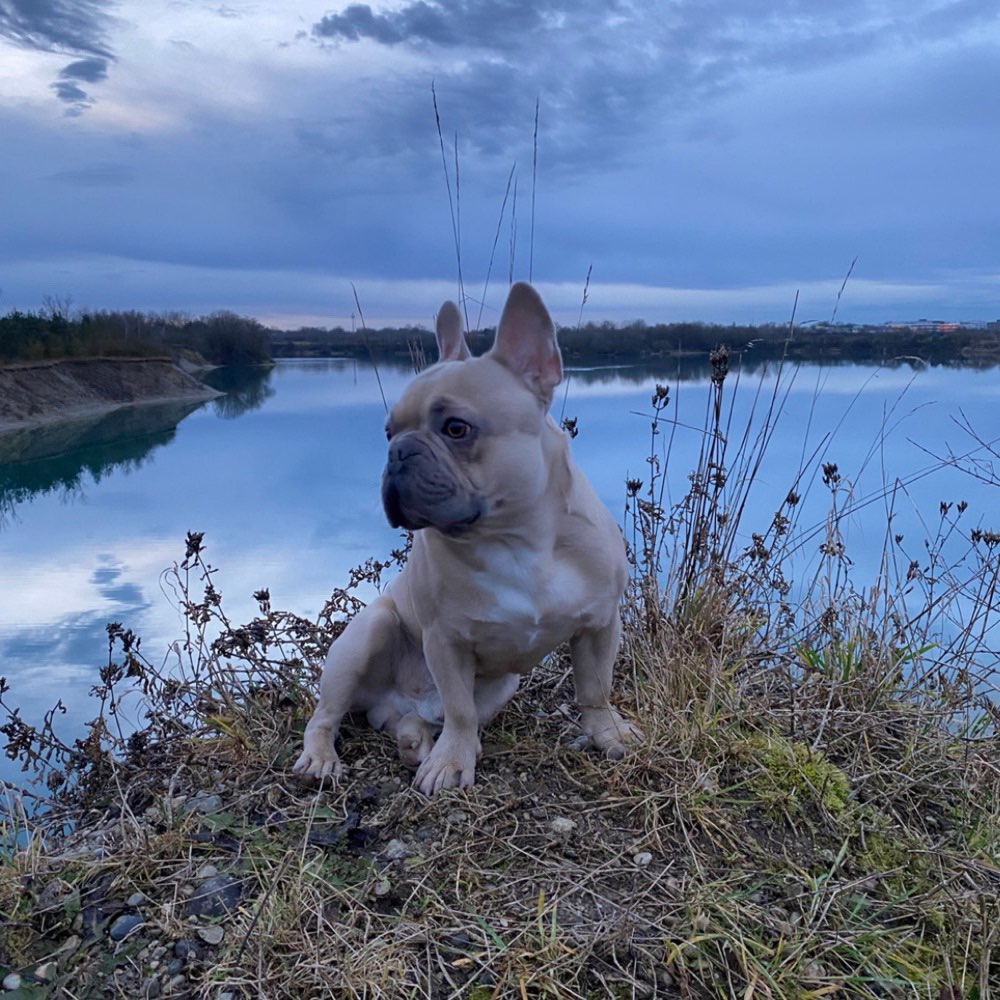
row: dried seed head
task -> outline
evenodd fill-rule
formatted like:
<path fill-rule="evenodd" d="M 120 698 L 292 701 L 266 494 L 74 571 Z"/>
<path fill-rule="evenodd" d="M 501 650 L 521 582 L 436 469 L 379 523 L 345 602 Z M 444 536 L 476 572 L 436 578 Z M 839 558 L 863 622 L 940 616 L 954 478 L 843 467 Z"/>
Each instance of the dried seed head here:
<path fill-rule="evenodd" d="M 712 367 L 711 380 L 714 385 L 721 385 L 728 373 L 729 367 L 728 363 L 729 353 L 729 348 L 725 345 L 721 345 L 710 353 L 709 358 Z"/>

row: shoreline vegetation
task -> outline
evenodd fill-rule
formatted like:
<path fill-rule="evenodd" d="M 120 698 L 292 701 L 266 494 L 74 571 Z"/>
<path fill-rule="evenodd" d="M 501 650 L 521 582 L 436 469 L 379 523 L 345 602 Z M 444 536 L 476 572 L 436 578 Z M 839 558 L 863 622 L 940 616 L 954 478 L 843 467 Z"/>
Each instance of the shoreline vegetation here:
<path fill-rule="evenodd" d="M 90 419 L 129 404 L 213 398 L 219 392 L 202 384 L 209 369 L 245 369 L 287 358 L 347 358 L 406 369 L 419 368 L 435 352 L 433 332 L 421 327 L 346 330 L 342 328 L 303 328 L 287 331 L 267 328 L 256 320 L 223 310 L 197 319 L 178 313 L 156 315 L 132 311 L 70 312 L 68 305 L 52 302 L 39 312 L 12 311 L 0 318 L 0 436 L 52 422 Z M 691 323 L 652 324 L 637 321 L 627 324 L 589 323 L 558 330 L 564 363 L 571 369 L 648 366 L 680 378 L 704 378 L 711 352 L 723 344 L 749 374 L 762 365 L 790 361 L 831 364 L 941 365 L 987 369 L 1000 364 L 1000 321 L 976 325 L 921 321 L 910 325 L 776 324 L 750 326 Z M 492 328 L 466 335 L 473 353 L 481 353 L 493 342 Z M 128 361 L 147 361 L 146 366 L 130 367 Z M 177 369 L 162 368 L 170 360 Z"/>
<path fill-rule="evenodd" d="M 421 797 L 387 738 L 361 725 L 344 725 L 344 758 L 354 764 L 338 787 L 304 785 L 291 775 L 327 645 L 406 558 L 406 547 L 357 567 L 313 621 L 274 607 L 265 586 L 254 594 L 259 611 L 249 623 L 229 620 L 209 557 L 211 540 L 190 532 L 163 583 L 183 616 L 174 656 L 167 664 L 123 623 L 109 623 L 107 657 L 93 690 L 94 718 L 82 739 L 62 741 L 58 704 L 39 726 L 19 718 L 16 693 L 0 679 L 0 732 L 8 757 L 23 764 L 25 785 L 0 794 L 0 973 L 9 996 L 28 998 L 188 997 L 206 1000 L 337 998 L 703 998 L 996 1000 L 1000 979 L 1000 713 L 997 708 L 1000 617 L 1000 533 L 995 511 L 948 503 L 927 515 L 927 539 L 894 537 L 890 516 L 877 578 L 858 580 L 851 559 L 851 481 L 836 465 L 788 471 L 768 524 L 742 523 L 749 491 L 776 488 L 754 477 L 782 414 L 784 370 L 742 426 L 733 426 L 735 393 L 756 390 L 728 377 L 729 351 L 712 351 L 702 451 L 681 501 L 665 506 L 672 406 L 669 389 L 658 385 L 650 401 L 648 474 L 624 484 L 623 531 L 631 563 L 615 702 L 647 735 L 623 761 L 608 762 L 581 744 L 564 653 L 546 659 L 486 732 L 476 787 Z M 800 497 L 809 488 L 829 493 L 829 513 L 821 532 L 799 521 Z M 967 471 L 1000 489 L 1000 454 L 981 441 Z"/>
<path fill-rule="evenodd" d="M 67 306 L 51 305 L 38 313 L 12 312 L 0 317 L 0 366 L 20 361 L 90 357 L 145 357 L 166 355 L 202 359 L 200 363 L 218 366 L 246 366 L 288 357 L 340 357 L 408 364 L 434 354 L 433 331 L 416 326 L 357 329 L 303 327 L 295 330 L 270 329 L 254 319 L 223 311 L 195 319 L 182 314 L 148 314 L 132 311 L 69 314 Z M 732 325 L 685 322 L 650 324 L 640 321 L 622 324 L 587 323 L 559 328 L 559 340 L 564 359 L 571 366 L 645 363 L 674 358 L 706 359 L 719 344 L 747 360 L 880 363 L 909 358 L 929 364 L 992 366 L 1000 363 L 1000 320 L 991 323 L 969 324 L 922 321 L 910 324 L 861 325 L 836 323 Z M 467 334 L 474 354 L 492 343 L 492 327 Z"/>

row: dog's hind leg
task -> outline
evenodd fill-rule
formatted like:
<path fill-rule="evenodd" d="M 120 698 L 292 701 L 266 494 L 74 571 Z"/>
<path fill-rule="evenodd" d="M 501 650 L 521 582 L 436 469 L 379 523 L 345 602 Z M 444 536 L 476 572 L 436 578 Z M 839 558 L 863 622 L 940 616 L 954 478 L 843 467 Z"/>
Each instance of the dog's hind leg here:
<path fill-rule="evenodd" d="M 398 719 L 394 725 L 387 727 L 395 737 L 400 758 L 403 764 L 414 772 L 428 755 L 434 743 L 434 735 L 437 729 L 415 712 L 409 712 Z"/>
<path fill-rule="evenodd" d="M 342 777 L 343 768 L 334 745 L 343 715 L 352 710 L 367 711 L 372 705 L 371 692 L 381 690 L 391 677 L 391 664 L 399 654 L 402 632 L 394 604 L 389 596 L 383 595 L 358 614 L 332 644 L 328 652 L 322 676 L 318 703 L 304 733 L 303 751 L 292 769 L 297 773 L 317 779 Z"/>
<path fill-rule="evenodd" d="M 520 682 L 520 675 L 512 672 L 495 677 L 487 678 L 477 677 L 474 692 L 475 703 L 480 729 L 484 728 L 510 699 L 516 691 Z"/>

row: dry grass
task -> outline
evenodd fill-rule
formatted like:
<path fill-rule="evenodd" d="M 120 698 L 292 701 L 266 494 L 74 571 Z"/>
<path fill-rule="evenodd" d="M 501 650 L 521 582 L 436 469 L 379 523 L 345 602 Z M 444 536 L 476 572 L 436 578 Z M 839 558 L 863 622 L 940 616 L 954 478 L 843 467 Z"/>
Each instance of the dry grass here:
<path fill-rule="evenodd" d="M 620 669 L 619 707 L 642 722 L 647 741 L 622 762 L 607 762 L 579 745 L 569 670 L 561 653 L 548 659 L 488 731 L 476 787 L 425 799 L 413 791 L 388 739 L 363 728 L 346 727 L 341 756 L 352 768 L 341 788 L 310 789 L 290 776 L 324 648 L 358 604 L 359 587 L 376 584 L 406 553 L 361 568 L 314 623 L 272 610 L 263 591 L 259 618 L 244 627 L 228 622 L 196 535 L 173 577 L 189 623 L 183 678 L 153 670 L 127 631 L 111 629 L 109 662 L 97 694 L 102 711 L 88 741 L 66 748 L 53 734 L 6 722 L 7 742 L 49 785 L 53 803 L 33 819 L 9 807 L 7 853 L 0 871 L 0 965 L 29 974 L 54 954 L 51 981 L 27 997 L 134 997 L 162 972 L 155 948 L 193 935 L 186 897 L 207 862 L 241 883 L 239 908 L 221 918 L 223 942 L 186 966 L 174 994 L 201 997 L 636 997 L 915 997 L 986 1000 L 1000 992 L 1000 774 L 990 639 L 996 619 L 997 545 L 979 533 L 960 562 L 889 573 L 859 591 L 840 574 L 838 473 L 823 468 L 834 512 L 825 532 L 824 579 L 841 582 L 796 602 L 782 569 L 797 551 L 794 490 L 759 534 L 738 522 L 781 403 L 778 389 L 741 439 L 728 424 L 725 355 L 718 355 L 708 403 L 705 448 L 688 496 L 672 510 L 662 507 L 669 393 L 654 396 L 649 478 L 629 484 L 626 532 L 634 564 Z M 141 688 L 151 711 L 144 730 L 123 738 L 115 727 L 116 698 L 131 684 Z M 144 894 L 146 925 L 120 946 L 107 942 L 106 925 L 136 891 Z M 189 810 L 197 792 L 218 795 L 206 811 Z"/>

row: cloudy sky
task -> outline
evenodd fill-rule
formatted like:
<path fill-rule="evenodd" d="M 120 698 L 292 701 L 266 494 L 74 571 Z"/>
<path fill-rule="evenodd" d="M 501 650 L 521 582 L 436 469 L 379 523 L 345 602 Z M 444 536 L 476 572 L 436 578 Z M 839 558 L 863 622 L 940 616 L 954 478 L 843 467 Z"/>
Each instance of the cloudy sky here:
<path fill-rule="evenodd" d="M 462 271 L 473 325 L 493 257 L 482 322 L 493 324 L 510 275 L 535 280 L 562 322 L 577 322 L 591 270 L 583 319 L 786 321 L 799 294 L 798 320 L 877 321 L 926 317 L 977 320 L 1000 318 L 1000 9 L 995 0 L 416 0 L 342 4 L 309 0 L 0 0 L 0 310 L 39 308 L 47 295 L 80 307 L 196 312 L 230 309 L 281 325 L 351 323 L 354 283 L 367 324 L 429 322 L 442 297 L 458 294 L 458 267 L 449 186 L 457 209 Z M 432 99 L 433 86 L 446 149 L 447 183 Z M 537 170 L 532 170 L 537 101 Z M 838 307 L 837 293 L 856 258 Z"/>

